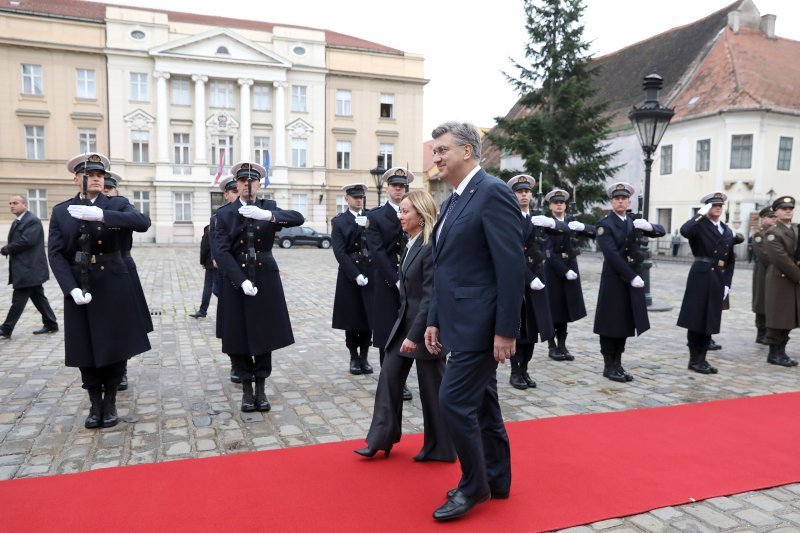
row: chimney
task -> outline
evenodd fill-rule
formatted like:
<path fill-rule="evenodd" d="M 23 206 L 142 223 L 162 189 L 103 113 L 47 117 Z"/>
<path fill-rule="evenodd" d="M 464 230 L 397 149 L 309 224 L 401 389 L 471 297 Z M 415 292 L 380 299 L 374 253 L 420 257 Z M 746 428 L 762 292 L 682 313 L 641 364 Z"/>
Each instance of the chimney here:
<path fill-rule="evenodd" d="M 733 11 L 728 13 L 728 25 L 734 33 L 738 33 L 740 26 L 740 11 Z"/>
<path fill-rule="evenodd" d="M 762 32 L 767 38 L 772 39 L 776 38 L 775 31 L 776 15 L 770 14 L 766 14 L 761 17 L 760 24 L 760 28 Z"/>

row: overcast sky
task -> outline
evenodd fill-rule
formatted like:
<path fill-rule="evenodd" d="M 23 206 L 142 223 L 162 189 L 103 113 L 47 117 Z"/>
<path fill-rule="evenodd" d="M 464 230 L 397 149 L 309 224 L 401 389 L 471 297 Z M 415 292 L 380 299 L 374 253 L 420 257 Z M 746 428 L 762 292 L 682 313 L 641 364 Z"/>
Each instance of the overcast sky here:
<path fill-rule="evenodd" d="M 526 37 L 521 0 L 492 0 L 488 2 L 434 2 L 422 0 L 226 0 L 215 2 L 199 2 L 195 0 L 109 0 L 115 3 L 289 24 L 332 30 L 422 55 L 425 59 L 425 77 L 430 80 L 425 89 L 423 117 L 423 140 L 427 140 L 433 127 L 447 120 L 470 121 L 479 126 L 493 126 L 495 116 L 504 115 L 517 99 L 501 72 L 510 68 L 509 57 L 521 58 Z M 640 0 L 587 0 L 584 22 L 586 39 L 592 42 L 592 52 L 598 55 L 606 54 L 672 28 L 690 23 L 731 4 L 733 0 L 666 0 L 647 2 Z M 761 14 L 777 14 L 776 30 L 777 36 L 800 40 L 800 0 L 754 0 Z M 638 85 L 641 80 L 630 80 Z"/>

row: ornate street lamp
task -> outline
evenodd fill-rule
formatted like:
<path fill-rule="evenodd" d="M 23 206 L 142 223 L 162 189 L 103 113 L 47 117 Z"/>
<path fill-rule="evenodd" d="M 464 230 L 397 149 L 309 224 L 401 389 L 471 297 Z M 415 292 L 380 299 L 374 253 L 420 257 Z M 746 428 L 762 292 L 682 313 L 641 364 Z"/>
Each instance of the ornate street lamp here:
<path fill-rule="evenodd" d="M 377 158 L 377 166 L 370 170 L 370 175 L 371 174 L 375 183 L 377 191 L 377 202 L 376 206 L 379 207 L 381 204 L 381 195 L 383 184 L 382 176 L 387 171 L 383 166 L 383 156 L 379 154 Z"/>
<path fill-rule="evenodd" d="M 628 116 L 633 125 L 645 156 L 645 175 L 642 210 L 642 216 L 649 220 L 650 179 L 653 160 L 652 156 L 661 140 L 674 114 L 674 109 L 668 108 L 660 104 L 658 100 L 658 94 L 663 85 L 663 78 L 657 74 L 653 73 L 644 78 L 645 103 L 640 107 L 634 106 Z M 670 306 L 657 306 L 653 305 L 650 287 L 650 270 L 652 266 L 646 237 L 641 244 L 647 258 L 643 263 L 643 280 L 645 284 L 645 292 L 648 309 L 652 311 L 664 311 L 669 310 Z"/>

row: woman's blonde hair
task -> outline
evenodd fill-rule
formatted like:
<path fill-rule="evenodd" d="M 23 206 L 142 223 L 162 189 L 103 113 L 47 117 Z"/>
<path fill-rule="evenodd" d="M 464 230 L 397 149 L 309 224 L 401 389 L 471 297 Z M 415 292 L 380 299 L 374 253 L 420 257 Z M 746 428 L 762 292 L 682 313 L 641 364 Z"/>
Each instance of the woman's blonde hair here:
<path fill-rule="evenodd" d="M 432 196 L 427 191 L 421 190 L 417 190 L 405 194 L 403 199 L 408 199 L 417 213 L 418 213 L 424 223 L 423 230 L 423 245 L 427 244 L 435 224 L 438 213 L 438 208 Z"/>

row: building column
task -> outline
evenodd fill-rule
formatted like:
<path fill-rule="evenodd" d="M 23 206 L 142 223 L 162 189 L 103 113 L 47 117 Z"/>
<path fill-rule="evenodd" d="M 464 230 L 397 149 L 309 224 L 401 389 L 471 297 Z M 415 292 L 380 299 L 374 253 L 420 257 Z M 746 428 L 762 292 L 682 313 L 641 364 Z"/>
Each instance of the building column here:
<path fill-rule="evenodd" d="M 157 81 L 157 89 L 156 98 L 158 143 L 157 158 L 157 163 L 168 163 L 170 159 L 169 156 L 169 144 L 168 140 L 169 130 L 169 106 L 167 86 L 167 81 L 170 77 L 170 73 L 160 72 L 155 72 L 154 75 Z"/>
<path fill-rule="evenodd" d="M 286 157 L 286 141 L 285 137 L 286 133 L 285 114 L 285 98 L 284 89 L 288 86 L 288 82 L 272 82 L 276 89 L 275 94 L 274 116 L 275 152 L 275 159 L 274 166 L 283 167 L 287 166 Z"/>
<path fill-rule="evenodd" d="M 195 84 L 195 94 L 194 109 L 195 113 L 194 120 L 194 135 L 195 139 L 194 144 L 194 164 L 203 165 L 207 164 L 206 134 L 205 125 L 206 106 L 205 101 L 205 84 L 208 80 L 208 76 L 196 75 L 192 75 L 192 80 Z"/>
<path fill-rule="evenodd" d="M 240 87 L 240 156 L 242 161 L 252 161 L 251 140 L 251 99 L 250 88 L 254 83 L 252 79 L 239 79 L 238 83 Z"/>

